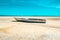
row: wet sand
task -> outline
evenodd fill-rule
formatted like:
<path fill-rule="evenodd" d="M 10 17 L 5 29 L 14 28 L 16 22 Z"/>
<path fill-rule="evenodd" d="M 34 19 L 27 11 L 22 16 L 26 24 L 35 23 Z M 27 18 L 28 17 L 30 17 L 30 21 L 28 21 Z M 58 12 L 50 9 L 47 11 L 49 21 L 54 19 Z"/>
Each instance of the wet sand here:
<path fill-rule="evenodd" d="M 30 23 L 20 22 L 16 22 L 14 18 L 15 17 L 0 17 L 0 38 L 1 36 L 0 40 L 60 40 L 60 17 L 22 17 L 23 18 L 37 18 L 46 19 L 46 23 Z M 16 16 L 16 18 L 17 18 L 17 17 Z M 20 18 L 21 18 L 21 17 L 20 17 Z"/>

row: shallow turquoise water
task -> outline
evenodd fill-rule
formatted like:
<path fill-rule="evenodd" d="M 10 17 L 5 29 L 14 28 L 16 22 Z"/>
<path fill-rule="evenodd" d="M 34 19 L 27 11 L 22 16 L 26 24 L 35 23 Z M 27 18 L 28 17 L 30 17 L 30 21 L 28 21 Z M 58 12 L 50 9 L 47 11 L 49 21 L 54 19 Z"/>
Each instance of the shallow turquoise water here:
<path fill-rule="evenodd" d="M 0 15 L 13 15 L 18 16 L 16 15 L 21 16 L 60 16 L 60 1 L 58 0 L 0 0 Z"/>

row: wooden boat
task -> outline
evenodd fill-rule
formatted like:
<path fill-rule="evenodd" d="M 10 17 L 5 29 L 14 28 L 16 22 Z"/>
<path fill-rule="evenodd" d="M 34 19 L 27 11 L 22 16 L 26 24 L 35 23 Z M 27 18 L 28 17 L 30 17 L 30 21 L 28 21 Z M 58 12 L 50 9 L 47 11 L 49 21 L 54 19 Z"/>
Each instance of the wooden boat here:
<path fill-rule="evenodd" d="M 46 23 L 46 20 L 45 19 L 41 19 L 33 18 L 26 18 L 28 19 L 24 18 L 16 18 L 14 19 L 18 22 L 23 22 L 34 23 Z"/>

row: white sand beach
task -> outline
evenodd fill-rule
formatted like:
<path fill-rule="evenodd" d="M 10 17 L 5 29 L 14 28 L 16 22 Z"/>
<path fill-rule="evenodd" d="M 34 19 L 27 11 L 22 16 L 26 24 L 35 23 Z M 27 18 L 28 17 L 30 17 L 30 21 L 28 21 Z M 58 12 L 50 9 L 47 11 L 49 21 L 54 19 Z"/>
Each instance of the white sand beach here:
<path fill-rule="evenodd" d="M 31 23 L 19 22 L 15 22 L 15 18 L 14 20 L 15 17 L 0 17 L 0 40 L 60 40 L 60 17 L 18 17 L 21 18 L 37 18 L 46 19 L 46 23 Z M 17 16 L 16 18 L 18 18 Z"/>

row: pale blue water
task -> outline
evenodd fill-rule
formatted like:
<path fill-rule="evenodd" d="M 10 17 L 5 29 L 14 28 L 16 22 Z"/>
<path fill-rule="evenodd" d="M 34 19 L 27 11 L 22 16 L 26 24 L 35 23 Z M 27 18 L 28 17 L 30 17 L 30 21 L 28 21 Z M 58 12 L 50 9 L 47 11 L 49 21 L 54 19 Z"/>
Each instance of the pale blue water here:
<path fill-rule="evenodd" d="M 13 15 L 18 16 L 16 15 L 21 16 L 60 16 L 60 0 L 0 0 L 0 13 L 1 17 L 3 15 Z"/>

